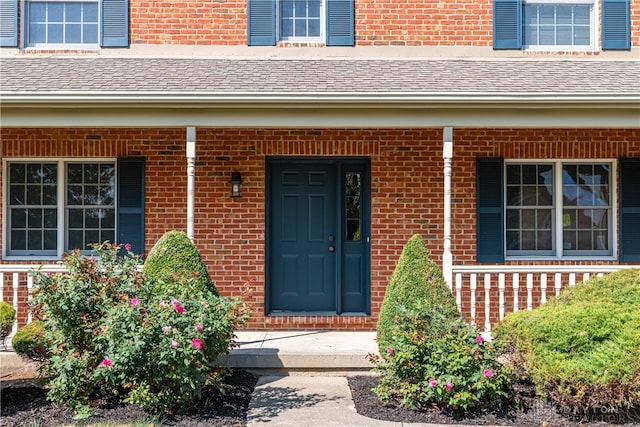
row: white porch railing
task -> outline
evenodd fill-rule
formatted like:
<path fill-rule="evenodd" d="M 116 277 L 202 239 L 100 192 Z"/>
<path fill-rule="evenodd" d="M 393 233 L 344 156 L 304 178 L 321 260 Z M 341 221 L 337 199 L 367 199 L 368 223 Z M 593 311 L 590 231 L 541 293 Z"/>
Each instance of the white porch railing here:
<path fill-rule="evenodd" d="M 23 264 L 2 264 L 0 267 L 0 301 L 8 302 L 10 300 L 16 312 L 16 319 L 14 323 L 11 335 L 15 333 L 18 327 L 18 321 L 20 317 L 24 317 L 24 313 L 26 313 L 26 323 L 32 322 L 32 313 L 28 306 L 29 300 L 32 294 L 34 278 L 28 273 L 40 268 L 43 273 L 63 272 L 66 269 L 61 265 L 53 264 L 45 265 Z M 7 298 L 10 293 L 11 299 Z"/>
<path fill-rule="evenodd" d="M 459 310 L 474 324 L 482 328 L 484 333 L 490 333 L 492 324 L 503 319 L 507 312 L 516 312 L 521 309 L 532 309 L 546 302 L 549 296 L 558 295 L 563 288 L 588 280 L 591 276 L 604 274 L 623 269 L 640 268 L 638 265 L 500 265 L 491 266 L 470 265 L 466 266 L 452 266 L 454 282 L 452 288 Z"/>

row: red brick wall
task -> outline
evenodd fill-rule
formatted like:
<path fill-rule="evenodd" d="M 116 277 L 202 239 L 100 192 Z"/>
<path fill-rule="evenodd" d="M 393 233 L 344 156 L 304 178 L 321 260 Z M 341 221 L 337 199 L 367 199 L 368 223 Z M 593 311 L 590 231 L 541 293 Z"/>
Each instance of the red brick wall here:
<path fill-rule="evenodd" d="M 442 2 L 426 2 L 418 0 L 408 0 L 401 2 L 389 0 L 355 0 L 355 23 L 356 45 L 361 46 L 492 46 L 492 0 L 449 0 Z M 240 45 L 247 45 L 246 32 L 247 24 L 246 1 L 210 1 L 168 2 L 130 1 L 130 31 L 132 44 Z M 632 46 L 640 46 L 640 1 L 632 0 L 631 10 L 632 24 Z"/>
<path fill-rule="evenodd" d="M 441 262 L 443 231 L 443 188 L 442 129 L 311 129 L 197 129 L 195 241 L 215 283 L 224 295 L 239 294 L 247 280 L 253 280 L 251 300 L 255 309 L 250 328 L 306 328 L 373 329 L 388 279 L 404 244 L 412 234 L 421 233 L 437 262 Z M 371 234 L 371 303 L 373 316 L 264 317 L 264 290 L 265 158 L 276 156 L 367 156 L 371 158 L 372 191 Z M 186 230 L 186 184 L 185 129 L 5 129 L 1 130 L 3 157 L 99 157 L 142 156 L 146 157 L 146 246 L 148 251 L 163 233 L 172 229 Z M 475 263 L 475 157 L 500 156 L 511 158 L 615 158 L 623 156 L 640 156 L 640 130 L 524 129 L 454 129 L 454 152 L 452 184 L 452 248 L 455 264 Z M 230 199 L 228 179 L 234 170 L 243 172 L 243 198 Z M 9 286 L 4 295 L 12 295 Z"/>

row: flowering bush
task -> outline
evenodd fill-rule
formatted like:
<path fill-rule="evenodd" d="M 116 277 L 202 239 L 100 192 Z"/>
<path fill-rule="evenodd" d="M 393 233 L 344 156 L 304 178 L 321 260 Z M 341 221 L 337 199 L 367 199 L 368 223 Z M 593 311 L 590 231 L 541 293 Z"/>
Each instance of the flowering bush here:
<path fill-rule="evenodd" d="M 216 377 L 218 370 L 210 365 L 233 344 L 233 332 L 250 316 L 247 307 L 241 299 L 223 298 L 205 289 L 190 289 L 187 281 L 180 295 L 157 295 L 157 286 L 138 270 L 139 258 L 131 253 L 119 258 L 120 245 L 104 244 L 93 247 L 99 258 L 83 256 L 79 251 L 66 254 L 62 260 L 68 272 L 51 275 L 37 274 L 34 301 L 43 316 L 47 333 L 52 342 L 49 362 L 43 367 L 45 375 L 52 377 L 48 384 L 50 400 L 67 403 L 81 413 L 95 400 L 111 394 L 124 396 L 127 401 L 158 412 L 167 412 L 183 407 L 200 395 L 203 387 L 220 379 Z"/>
<path fill-rule="evenodd" d="M 393 335 L 384 357 L 371 356 L 376 366 L 375 370 L 382 373 L 380 384 L 374 391 L 384 403 L 421 409 L 436 405 L 443 408 L 458 409 L 490 410 L 500 406 L 508 400 L 510 389 L 510 379 L 505 370 L 497 360 L 498 356 L 491 343 L 485 341 L 475 328 L 460 319 L 450 319 L 440 311 L 419 303 L 415 308 L 399 308 Z"/>

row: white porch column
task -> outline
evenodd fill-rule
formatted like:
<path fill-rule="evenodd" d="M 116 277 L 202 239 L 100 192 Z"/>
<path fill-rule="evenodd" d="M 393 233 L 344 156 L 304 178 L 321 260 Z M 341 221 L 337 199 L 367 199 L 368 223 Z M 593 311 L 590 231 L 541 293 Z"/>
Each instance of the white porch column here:
<path fill-rule="evenodd" d="M 195 194 L 195 176 L 196 134 L 196 129 L 193 125 L 186 127 L 186 147 L 187 169 L 187 236 L 193 243 L 194 237 L 194 216 Z"/>
<path fill-rule="evenodd" d="M 451 237 L 451 180 L 452 170 L 453 146 L 453 127 L 443 127 L 443 148 L 444 170 L 444 240 L 443 263 L 443 273 L 447 284 L 451 290 L 453 281 L 452 266 Z"/>

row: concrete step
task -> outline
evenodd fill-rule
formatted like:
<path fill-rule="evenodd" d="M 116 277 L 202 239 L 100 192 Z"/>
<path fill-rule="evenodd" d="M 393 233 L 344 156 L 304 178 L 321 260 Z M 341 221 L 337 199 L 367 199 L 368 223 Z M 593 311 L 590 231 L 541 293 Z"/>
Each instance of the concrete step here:
<path fill-rule="evenodd" d="M 218 361 L 224 366 L 255 371 L 263 374 L 270 371 L 333 371 L 337 372 L 346 371 L 368 371 L 373 367 L 366 356 L 378 353 L 374 332 L 312 331 L 239 331 L 236 335 L 241 346 L 231 351 L 229 355 L 222 356 Z"/>

